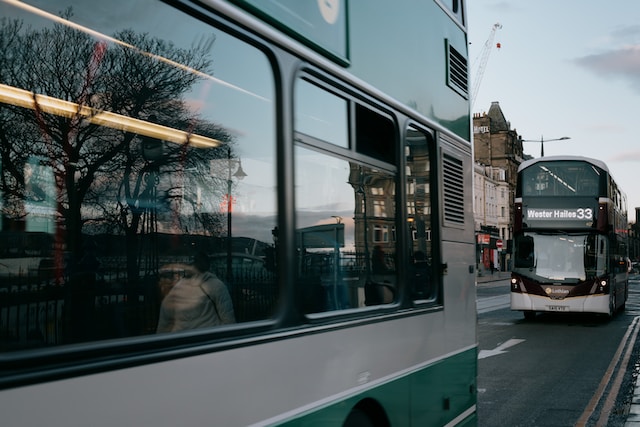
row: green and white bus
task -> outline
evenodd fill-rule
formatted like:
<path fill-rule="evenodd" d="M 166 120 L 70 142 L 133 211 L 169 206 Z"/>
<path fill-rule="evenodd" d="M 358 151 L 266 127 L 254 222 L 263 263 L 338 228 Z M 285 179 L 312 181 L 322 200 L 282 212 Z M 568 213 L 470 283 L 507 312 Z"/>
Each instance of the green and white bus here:
<path fill-rule="evenodd" d="M 326 0 L 238 0 L 164 1 L 0 0 L 0 419 L 3 426 L 215 425 L 220 426 L 309 425 L 349 426 L 476 425 L 477 351 L 468 66 L 465 10 L 463 0 L 384 1 Z"/>

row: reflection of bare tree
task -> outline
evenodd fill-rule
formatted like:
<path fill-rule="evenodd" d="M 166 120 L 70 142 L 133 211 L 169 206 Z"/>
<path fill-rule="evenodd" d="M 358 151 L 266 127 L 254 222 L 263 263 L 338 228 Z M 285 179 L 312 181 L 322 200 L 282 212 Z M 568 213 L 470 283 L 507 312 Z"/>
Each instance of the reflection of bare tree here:
<path fill-rule="evenodd" d="M 171 198 L 180 192 L 180 204 L 193 204 L 190 209 L 200 221 L 201 230 L 215 230 L 217 220 L 210 214 L 197 215 L 198 199 L 188 181 L 212 179 L 206 166 L 212 158 L 223 157 L 227 150 L 199 149 L 191 146 L 157 141 L 162 155 L 155 157 L 142 156 L 143 137 L 132 133 L 98 125 L 85 115 L 77 114 L 57 115 L 41 110 L 36 101 L 34 109 L 0 103 L 0 154 L 2 161 L 1 189 L 4 198 L 3 215 L 17 220 L 24 215 L 23 203 L 25 182 L 24 167 L 29 158 L 38 158 L 42 166 L 54 172 L 59 229 L 64 229 L 66 248 L 75 254 L 81 249 L 83 227 L 89 222 L 93 230 L 102 230 L 126 235 L 130 277 L 137 277 L 136 257 L 144 214 L 149 212 L 147 202 L 165 201 L 166 211 L 172 211 Z M 192 71 L 209 72 L 212 64 L 210 51 L 215 38 L 204 39 L 189 49 L 181 49 L 168 42 L 129 30 L 113 35 L 123 43 L 108 43 L 62 24 L 56 24 L 48 28 L 24 28 L 23 23 L 3 18 L 0 22 L 0 80 L 3 84 L 70 102 L 97 112 L 107 111 L 228 142 L 232 139 L 225 130 L 194 115 L 181 97 L 189 91 L 201 77 Z M 176 212 L 178 228 L 184 216 Z M 72 13 L 68 11 L 63 15 L 68 19 Z"/>

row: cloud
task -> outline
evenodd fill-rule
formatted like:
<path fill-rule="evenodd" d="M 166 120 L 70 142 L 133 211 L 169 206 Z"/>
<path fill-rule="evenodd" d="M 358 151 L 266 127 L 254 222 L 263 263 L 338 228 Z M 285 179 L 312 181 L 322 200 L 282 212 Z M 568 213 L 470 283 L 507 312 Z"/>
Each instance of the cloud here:
<path fill-rule="evenodd" d="M 623 134 L 628 131 L 627 127 L 618 124 L 598 123 L 588 124 L 584 127 L 587 131 L 596 133 L 607 134 Z"/>
<path fill-rule="evenodd" d="M 617 28 L 613 30 L 611 34 L 614 39 L 618 39 L 623 40 L 631 38 L 640 35 L 640 23 L 635 25 L 631 25 Z"/>
<path fill-rule="evenodd" d="M 640 92 L 640 45 L 632 45 L 598 54 L 590 55 L 575 59 L 574 62 L 580 66 L 603 77 L 611 78 L 612 77 L 617 77 L 630 82 L 635 91 Z"/>

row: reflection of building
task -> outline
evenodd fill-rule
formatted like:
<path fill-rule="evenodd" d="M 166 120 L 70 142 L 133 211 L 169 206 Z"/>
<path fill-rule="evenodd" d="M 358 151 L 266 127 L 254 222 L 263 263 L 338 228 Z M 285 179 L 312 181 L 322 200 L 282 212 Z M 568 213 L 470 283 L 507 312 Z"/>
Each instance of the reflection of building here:
<path fill-rule="evenodd" d="M 387 253 L 395 253 L 395 182 L 392 175 L 385 172 L 379 171 L 358 165 L 350 162 L 350 171 L 349 182 L 354 189 L 355 203 L 354 221 L 355 225 L 355 248 L 357 254 L 364 254 L 365 259 L 369 259 L 373 246 L 379 246 Z"/>
<path fill-rule="evenodd" d="M 432 227 L 431 220 L 430 177 L 430 166 L 429 147 L 426 142 L 424 135 L 420 132 L 410 130 L 408 140 L 407 164 L 408 168 L 407 189 L 407 208 L 413 244 L 412 253 L 419 251 L 425 254 L 427 259 L 431 259 L 431 231 Z"/>
<path fill-rule="evenodd" d="M 505 118 L 498 102 L 493 102 L 488 113 L 475 114 L 473 118 L 474 160 L 476 164 L 474 172 L 474 184 L 475 188 L 474 209 L 476 233 L 479 237 L 485 234 L 482 230 L 495 230 L 495 235 L 489 242 L 489 248 L 498 252 L 500 265 L 508 268 L 508 255 L 511 251 L 513 207 L 513 200 L 518 167 L 525 158 L 521 139 L 515 129 L 511 129 L 510 124 Z M 479 243 L 478 254 L 483 253 L 484 248 Z M 498 240 L 502 241 L 503 247 L 500 249 Z"/>
<path fill-rule="evenodd" d="M 365 259 L 370 259 L 375 247 L 383 250 L 388 264 L 393 264 L 396 250 L 396 199 L 396 180 L 394 174 L 351 163 L 349 181 L 354 190 L 355 204 L 354 220 L 355 226 L 355 253 L 364 254 Z M 410 130 L 405 151 L 407 162 L 406 172 L 407 210 L 408 227 L 412 243 L 411 254 L 419 252 L 429 260 L 433 257 L 431 244 L 432 238 L 430 175 L 431 173 L 429 145 L 423 133 Z"/>

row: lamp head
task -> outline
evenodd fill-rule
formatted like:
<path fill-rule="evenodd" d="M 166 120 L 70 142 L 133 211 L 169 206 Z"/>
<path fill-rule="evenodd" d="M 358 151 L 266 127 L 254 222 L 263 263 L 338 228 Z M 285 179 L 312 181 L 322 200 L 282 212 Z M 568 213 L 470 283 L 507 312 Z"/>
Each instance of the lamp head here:
<path fill-rule="evenodd" d="M 243 171 L 241 163 L 239 163 L 238 170 L 232 175 L 235 177 L 239 180 L 245 179 L 244 178 L 248 175 Z"/>

